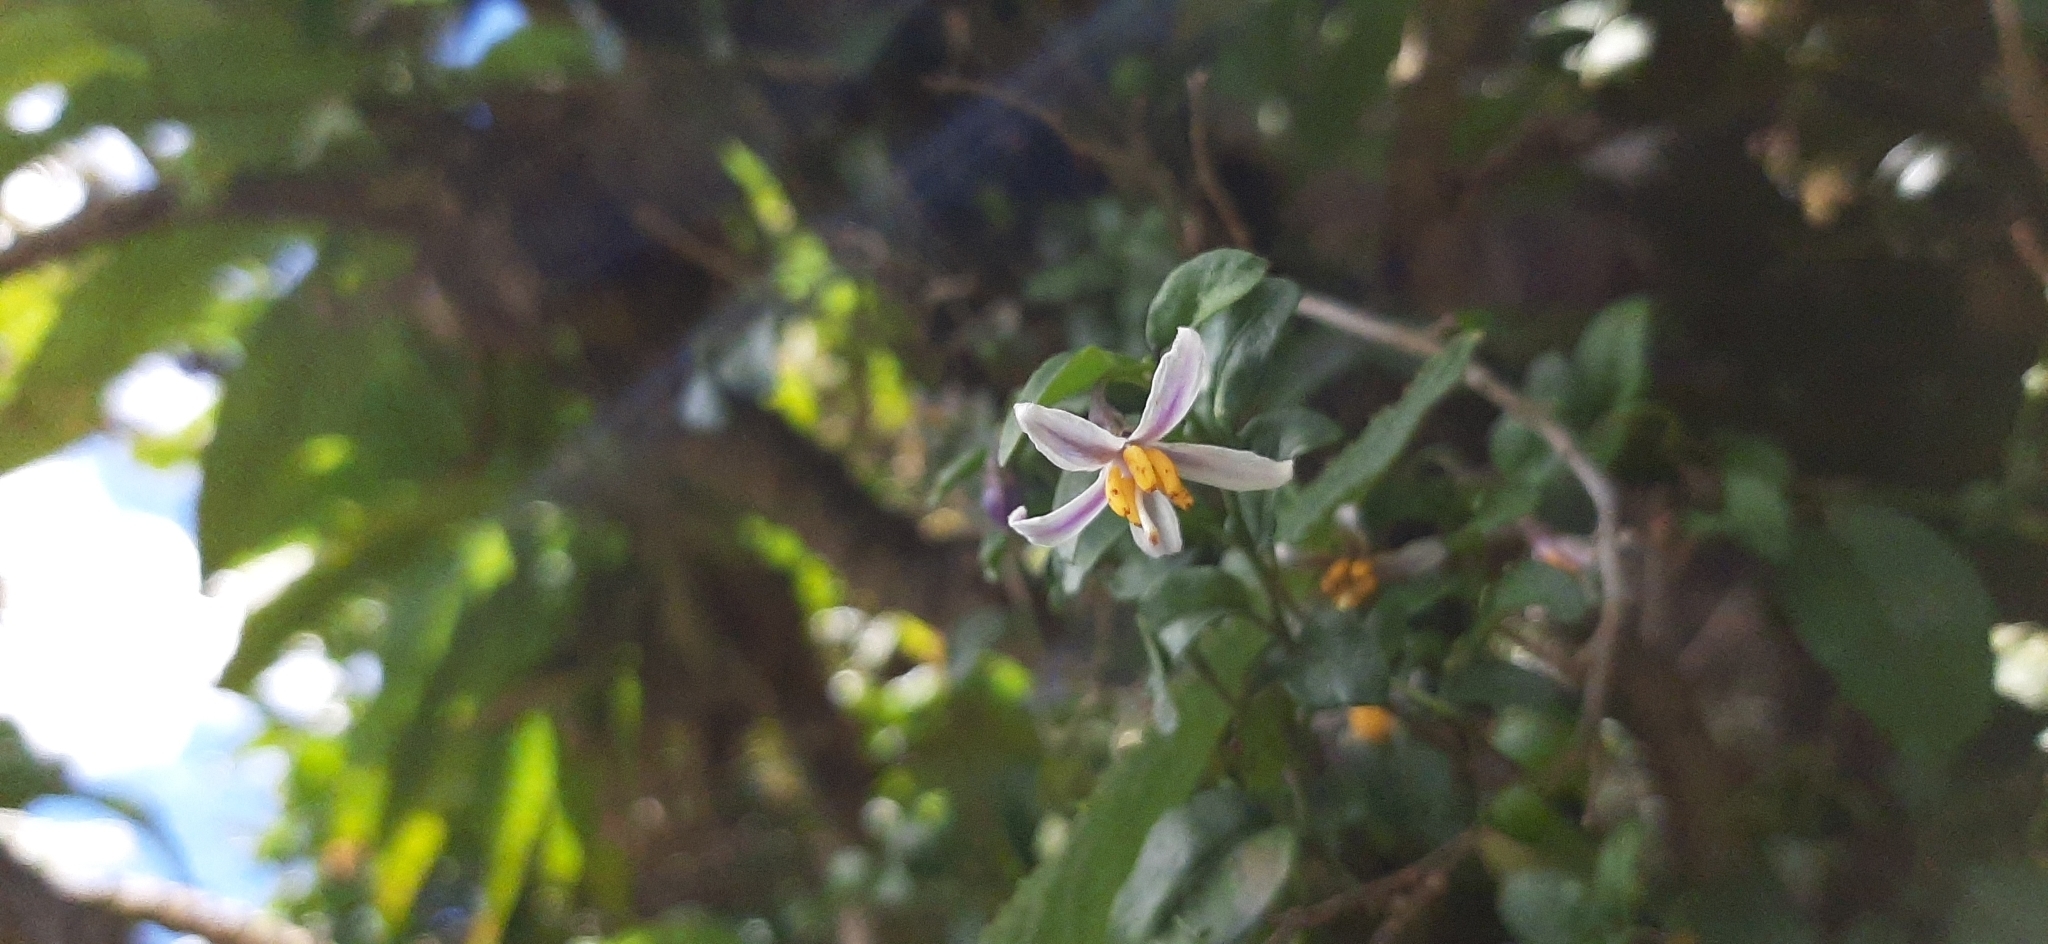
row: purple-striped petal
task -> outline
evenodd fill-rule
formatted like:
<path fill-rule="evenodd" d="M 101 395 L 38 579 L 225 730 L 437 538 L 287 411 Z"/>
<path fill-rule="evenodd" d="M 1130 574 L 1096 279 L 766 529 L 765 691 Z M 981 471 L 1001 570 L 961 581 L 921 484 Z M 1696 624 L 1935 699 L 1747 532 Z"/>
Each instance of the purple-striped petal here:
<path fill-rule="evenodd" d="M 1273 460 L 1248 451 L 1210 445 L 1182 443 L 1163 443 L 1155 446 L 1173 461 L 1183 479 L 1233 491 L 1265 490 L 1279 487 L 1292 479 L 1293 460 Z"/>
<path fill-rule="evenodd" d="M 1168 351 L 1162 355 L 1155 370 L 1146 405 L 1136 427 L 1130 434 L 1130 441 L 1150 444 L 1168 433 L 1181 423 L 1206 385 L 1208 368 L 1205 350 L 1200 335 L 1189 327 L 1180 327 Z"/>
<path fill-rule="evenodd" d="M 1176 510 L 1167 496 L 1160 492 L 1140 493 L 1138 506 L 1141 524 L 1131 525 L 1133 539 L 1144 553 L 1155 558 L 1169 556 L 1183 550 L 1183 540 Z"/>
<path fill-rule="evenodd" d="M 1104 484 L 1107 474 L 1106 468 L 1095 482 L 1064 504 L 1044 515 L 1033 518 L 1024 517 L 1026 509 L 1020 506 L 1011 511 L 1008 522 L 1009 526 L 1033 545 L 1055 547 L 1071 540 L 1078 535 L 1108 506 Z"/>
<path fill-rule="evenodd" d="M 1066 471 L 1092 471 L 1102 468 L 1115 458 L 1125 443 L 1109 431 L 1076 414 L 1029 402 L 1015 405 L 1015 415 L 1023 432 L 1054 465 Z"/>

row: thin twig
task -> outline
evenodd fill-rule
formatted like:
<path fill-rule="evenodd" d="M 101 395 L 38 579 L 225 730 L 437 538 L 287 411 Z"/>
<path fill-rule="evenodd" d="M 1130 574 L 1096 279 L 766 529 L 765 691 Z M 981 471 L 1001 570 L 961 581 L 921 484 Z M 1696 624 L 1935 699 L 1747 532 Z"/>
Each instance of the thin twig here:
<path fill-rule="evenodd" d="M 1125 156 L 1073 133 L 1059 115 L 1043 105 L 1003 88 L 960 77 L 939 75 L 926 78 L 924 85 L 934 92 L 980 96 L 1005 106 L 1037 121 L 1058 137 L 1070 152 L 1108 168 L 1120 166 Z"/>
<path fill-rule="evenodd" d="M 1577 443 L 1572 434 L 1540 404 L 1521 395 L 1486 367 L 1474 362 L 1465 369 L 1465 384 L 1518 422 L 1536 431 L 1570 470 L 1588 496 L 1595 509 L 1594 551 L 1601 587 L 1600 615 L 1593 634 L 1579 656 L 1584 668 L 1583 701 L 1578 736 L 1583 745 L 1606 714 L 1616 640 L 1625 616 L 1629 593 L 1620 558 L 1620 512 L 1618 490 L 1593 459 Z M 1376 344 L 1426 358 L 1440 353 L 1444 346 L 1429 333 L 1384 318 L 1356 306 L 1319 295 L 1305 295 L 1297 309 L 1301 315 Z"/>
<path fill-rule="evenodd" d="M 97 903 L 129 920 L 153 922 L 175 932 L 195 935 L 217 944 L 320 944 L 324 938 L 310 930 L 261 910 L 242 906 L 189 887 L 155 879 L 129 877 L 102 895 L 80 895 L 82 901 Z"/>
<path fill-rule="evenodd" d="M 324 944 L 324 936 L 263 910 L 235 903 L 195 888 L 153 877 L 129 875 L 110 882 L 63 880 L 49 873 L 41 863 L 24 855 L 13 845 L 19 838 L 25 815 L 15 810 L 0 810 L 0 860 L 8 863 L 10 880 L 39 883 L 49 894 L 79 906 L 115 916 L 124 922 L 153 922 L 175 932 L 196 935 L 218 944 Z"/>
<path fill-rule="evenodd" d="M 1387 914 L 1367 944 L 1398 944 L 1408 936 L 1432 905 L 1441 900 L 1449 889 L 1449 876 L 1446 870 L 1438 869 L 1423 875 L 1411 890 L 1398 896 L 1387 908 Z"/>
<path fill-rule="evenodd" d="M 1227 190 L 1223 186 L 1214 166 L 1209 146 L 1206 109 L 1206 89 L 1209 76 L 1205 70 L 1197 70 L 1187 77 L 1190 118 L 1190 139 L 1194 172 L 1198 185 L 1223 224 L 1234 246 L 1240 249 L 1251 249 L 1250 233 Z"/>
<path fill-rule="evenodd" d="M 1312 904 L 1290 909 L 1275 919 L 1273 933 L 1266 938 L 1265 944 L 1286 944 L 1298 934 L 1328 923 L 1346 914 L 1367 909 L 1378 910 L 1386 907 L 1396 899 L 1447 875 L 1472 849 L 1476 842 L 1475 830 L 1467 829 L 1401 870 Z"/>
<path fill-rule="evenodd" d="M 700 237 L 660 208 L 647 202 L 633 208 L 631 219 L 635 227 L 658 242 L 673 255 L 704 270 L 730 284 L 745 284 L 754 273 L 738 256 Z"/>

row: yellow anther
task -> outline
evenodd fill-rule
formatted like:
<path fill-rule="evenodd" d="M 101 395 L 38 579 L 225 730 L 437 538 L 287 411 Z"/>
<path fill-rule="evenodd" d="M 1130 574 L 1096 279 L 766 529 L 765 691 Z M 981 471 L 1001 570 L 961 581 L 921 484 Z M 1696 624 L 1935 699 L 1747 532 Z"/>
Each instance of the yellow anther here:
<path fill-rule="evenodd" d="M 1366 558 L 1347 558 L 1335 560 L 1321 577 L 1320 588 L 1323 594 L 1331 599 L 1338 610 L 1352 610 L 1372 597 L 1378 589 L 1378 578 L 1372 563 Z"/>
<path fill-rule="evenodd" d="M 1140 492 L 1151 492 L 1159 490 L 1160 480 L 1147 451 L 1142 447 L 1134 444 L 1125 446 L 1122 452 L 1123 462 L 1128 468 Z"/>
<path fill-rule="evenodd" d="M 1178 473 L 1177 467 L 1167 455 L 1157 448 L 1147 447 L 1144 452 L 1159 480 L 1159 488 L 1178 509 L 1189 510 L 1194 503 L 1193 497 L 1186 489 Z"/>
<path fill-rule="evenodd" d="M 1111 511 L 1135 524 L 1139 522 L 1136 488 L 1132 478 L 1120 465 L 1113 464 L 1109 467 L 1105 485 L 1105 490 Z"/>
<path fill-rule="evenodd" d="M 1347 724 L 1350 733 L 1355 739 L 1374 745 L 1383 745 L 1390 741 L 1400 726 L 1399 717 L 1383 706 L 1365 705 L 1350 708 L 1347 712 Z"/>

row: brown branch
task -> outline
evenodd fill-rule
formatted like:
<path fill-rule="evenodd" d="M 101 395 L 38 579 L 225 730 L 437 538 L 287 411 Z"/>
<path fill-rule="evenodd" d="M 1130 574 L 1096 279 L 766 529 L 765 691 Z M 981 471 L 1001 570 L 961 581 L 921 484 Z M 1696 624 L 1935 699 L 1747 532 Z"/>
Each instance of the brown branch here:
<path fill-rule="evenodd" d="M 92 203 L 73 218 L 53 228 L 19 237 L 12 245 L 0 250 L 0 279 L 43 263 L 74 254 L 96 245 L 124 238 L 152 228 L 170 219 L 176 203 L 175 195 L 166 188 L 158 188 L 135 196 Z"/>
<path fill-rule="evenodd" d="M 1466 268 L 1457 261 L 1464 242 L 1455 214 L 1459 181 L 1448 169 L 1456 167 L 1453 138 L 1464 113 L 1464 85 L 1468 67 L 1477 50 L 1488 4 L 1482 0 L 1417 0 L 1410 18 L 1402 56 L 1407 57 L 1410 48 L 1421 50 L 1421 68 L 1410 83 L 1395 90 L 1386 166 L 1388 251 L 1407 260 L 1420 309 L 1433 316 L 1448 311 L 1456 302 Z"/>
<path fill-rule="evenodd" d="M 120 944 L 129 937 L 128 931 L 136 922 L 153 922 L 175 932 L 196 935 L 218 944 L 323 944 L 324 937 L 261 909 L 237 904 L 188 886 L 150 877 L 129 876 L 99 887 L 71 887 L 45 876 L 37 867 L 17 855 L 5 840 L 16 829 L 18 811 L 0 811 L 0 907 L 0 940 L 13 944 Z"/>
<path fill-rule="evenodd" d="M 1739 843 L 1730 801 L 1743 780 L 1738 768 L 1717 744 L 1700 710 L 1693 686 L 1674 660 L 1672 596 L 1686 551 L 1679 546 L 1674 516 L 1661 506 L 1650 515 L 1637 556 L 1640 630 L 1619 639 L 1613 656 L 1618 667 L 1616 717 L 1631 733 L 1667 807 L 1663 831 L 1674 859 L 1693 878 L 1706 882 L 1726 868 Z"/>
<path fill-rule="evenodd" d="M 1310 905 L 1293 908 L 1281 914 L 1273 923 L 1274 929 L 1264 944 L 1286 944 L 1300 933 L 1321 926 L 1347 914 L 1365 910 L 1377 911 L 1399 904 L 1405 920 L 1413 917 L 1406 914 L 1410 902 L 1415 901 L 1415 909 L 1428 902 L 1429 896 L 1414 893 L 1439 887 L 1446 877 L 1474 848 L 1477 837 L 1474 829 L 1467 829 L 1402 869 Z"/>
<path fill-rule="evenodd" d="M 732 285 L 745 284 L 754 273 L 749 266 L 733 253 L 697 235 L 660 208 L 650 203 L 643 203 L 633 207 L 632 220 L 636 228 L 660 244 L 672 254 Z"/>
<path fill-rule="evenodd" d="M 1197 70 L 1187 77 L 1190 117 L 1190 140 L 1194 173 L 1199 186 L 1226 229 L 1235 247 L 1249 250 L 1252 245 L 1250 233 L 1227 190 L 1223 186 L 1214 166 L 1208 140 L 1206 92 L 1209 77 L 1207 71 Z"/>
<path fill-rule="evenodd" d="M 175 932 L 197 935 L 217 944 L 322 944 L 323 938 L 310 930 L 264 911 L 230 902 L 193 888 L 157 879 L 127 878 L 103 894 L 83 896 L 84 901 L 97 903 L 128 920 L 153 922 Z"/>
<path fill-rule="evenodd" d="M 1578 445 L 1571 432 L 1551 416 L 1543 406 L 1521 395 L 1485 366 L 1474 362 L 1467 367 L 1464 379 L 1467 386 L 1519 422 L 1536 431 L 1573 474 L 1594 506 L 1596 517 L 1594 540 L 1595 559 L 1601 586 L 1600 614 L 1592 637 L 1579 654 L 1584 670 L 1583 702 L 1579 730 L 1579 743 L 1584 744 L 1607 711 L 1615 647 L 1627 610 L 1630 593 L 1620 560 L 1620 511 L 1618 490 L 1595 461 Z M 1428 332 L 1385 319 L 1356 306 L 1315 294 L 1304 295 L 1298 309 L 1301 315 L 1376 344 L 1426 358 L 1441 352 L 1444 346 Z"/>

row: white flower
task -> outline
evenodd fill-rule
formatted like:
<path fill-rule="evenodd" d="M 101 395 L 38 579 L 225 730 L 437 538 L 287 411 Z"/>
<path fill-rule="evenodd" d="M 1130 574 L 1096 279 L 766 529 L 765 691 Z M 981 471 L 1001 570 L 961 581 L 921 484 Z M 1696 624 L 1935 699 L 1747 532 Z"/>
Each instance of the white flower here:
<path fill-rule="evenodd" d="M 1209 445 L 1162 442 L 1163 437 L 1181 423 L 1208 382 L 1206 356 L 1199 334 L 1182 326 L 1169 350 L 1160 358 L 1144 410 L 1135 428 L 1123 437 L 1080 416 L 1033 403 L 1017 403 L 1015 413 L 1021 427 L 1037 449 L 1059 468 L 1069 471 L 1101 473 L 1085 491 L 1043 516 L 1027 518 L 1021 506 L 1010 513 L 1009 525 L 1033 544 L 1055 547 L 1073 539 L 1107 507 L 1130 522 L 1134 540 L 1145 553 L 1156 558 L 1179 552 L 1183 545 L 1176 509 L 1192 508 L 1193 500 L 1182 479 L 1234 491 L 1269 490 L 1292 480 L 1292 461 L 1272 460 L 1247 451 Z"/>

